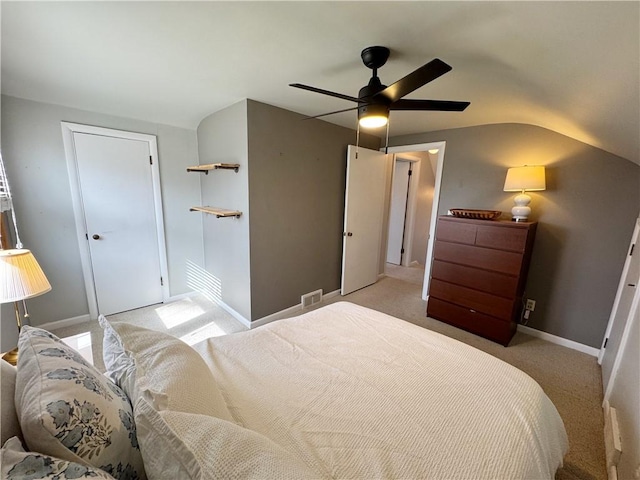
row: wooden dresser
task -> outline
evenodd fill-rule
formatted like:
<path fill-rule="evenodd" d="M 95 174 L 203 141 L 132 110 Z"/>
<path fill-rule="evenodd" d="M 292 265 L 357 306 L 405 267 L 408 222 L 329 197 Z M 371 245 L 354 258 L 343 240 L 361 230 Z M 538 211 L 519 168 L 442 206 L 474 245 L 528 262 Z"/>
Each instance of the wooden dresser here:
<path fill-rule="evenodd" d="M 514 334 L 522 309 L 522 302 L 537 223 L 464 219 L 448 216 L 439 216 L 437 225 L 427 311 L 428 316 L 466 330 L 507 346 Z"/>

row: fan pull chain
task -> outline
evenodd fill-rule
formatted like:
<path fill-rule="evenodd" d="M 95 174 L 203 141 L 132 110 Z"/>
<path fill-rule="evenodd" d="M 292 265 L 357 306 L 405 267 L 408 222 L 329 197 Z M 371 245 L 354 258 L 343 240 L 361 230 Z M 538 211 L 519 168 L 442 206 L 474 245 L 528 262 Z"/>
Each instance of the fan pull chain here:
<path fill-rule="evenodd" d="M 360 131 L 360 124 L 358 120 L 357 125 L 356 133 L 357 131 L 356 140 L 356 158 L 358 158 L 359 145 Z"/>

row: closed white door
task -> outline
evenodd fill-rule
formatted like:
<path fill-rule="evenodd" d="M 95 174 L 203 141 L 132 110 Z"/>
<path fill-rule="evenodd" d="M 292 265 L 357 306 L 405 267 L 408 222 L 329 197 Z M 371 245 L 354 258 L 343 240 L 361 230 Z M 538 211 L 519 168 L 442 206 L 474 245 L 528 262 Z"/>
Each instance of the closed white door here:
<path fill-rule="evenodd" d="M 391 193 L 391 201 L 389 219 L 389 227 L 387 249 L 387 262 L 396 265 L 400 265 L 401 263 L 404 245 L 405 226 L 411 162 L 396 160 L 394 170 Z"/>
<path fill-rule="evenodd" d="M 600 358 L 602 369 L 602 376 L 605 395 L 607 393 L 616 362 L 625 333 L 628 329 L 627 323 L 631 312 L 632 304 L 640 283 L 640 228 L 640 219 L 637 219 L 631 243 L 619 285 L 618 291 L 615 299 Z"/>
<path fill-rule="evenodd" d="M 89 248 L 92 273 L 99 313 L 106 315 L 163 302 L 159 248 L 149 146 L 148 142 L 123 138 L 73 132 L 73 137 L 81 199 Z"/>
<path fill-rule="evenodd" d="M 388 155 L 380 152 L 359 147 L 348 146 L 344 220 L 341 294 L 345 295 L 354 291 L 375 283 L 378 277 L 383 229 L 383 221 Z"/>

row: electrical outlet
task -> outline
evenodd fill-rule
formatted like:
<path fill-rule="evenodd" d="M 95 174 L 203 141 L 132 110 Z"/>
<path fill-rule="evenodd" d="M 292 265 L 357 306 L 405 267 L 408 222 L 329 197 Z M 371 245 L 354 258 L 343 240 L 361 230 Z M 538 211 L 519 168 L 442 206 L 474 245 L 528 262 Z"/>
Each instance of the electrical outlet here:
<path fill-rule="evenodd" d="M 531 299 L 527 299 L 526 302 L 526 307 L 525 309 L 532 312 L 535 310 L 536 301 Z"/>

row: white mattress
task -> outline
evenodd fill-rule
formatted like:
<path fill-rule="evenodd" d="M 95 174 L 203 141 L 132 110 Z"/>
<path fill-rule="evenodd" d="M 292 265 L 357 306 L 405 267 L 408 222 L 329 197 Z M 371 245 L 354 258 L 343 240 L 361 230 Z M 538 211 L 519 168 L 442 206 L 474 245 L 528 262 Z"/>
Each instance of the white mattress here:
<path fill-rule="evenodd" d="M 234 420 L 241 425 L 264 435 L 299 457 L 322 476 L 340 478 L 481 479 L 534 479 L 553 478 L 568 448 L 564 425 L 554 406 L 536 382 L 523 372 L 500 360 L 457 341 L 379 312 L 341 301 L 292 319 L 278 321 L 247 332 L 209 339 L 194 346 L 211 368 Z"/>

